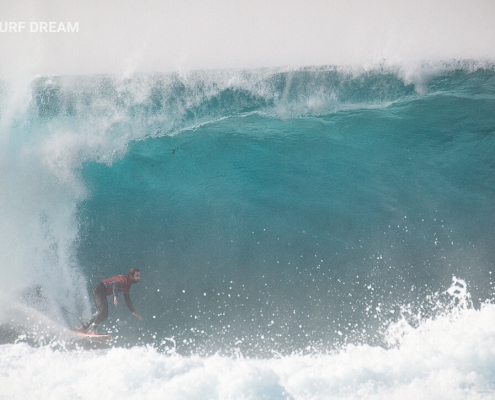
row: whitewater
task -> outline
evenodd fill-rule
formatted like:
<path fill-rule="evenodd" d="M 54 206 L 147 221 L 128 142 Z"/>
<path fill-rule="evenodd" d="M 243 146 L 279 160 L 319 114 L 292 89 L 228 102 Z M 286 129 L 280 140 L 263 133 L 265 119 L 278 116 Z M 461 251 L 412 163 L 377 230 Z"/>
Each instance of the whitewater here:
<path fill-rule="evenodd" d="M 21 344 L 1 347 L 2 391 L 2 398 L 29 398 L 35 393 L 42 398 L 60 399 L 69 397 L 86 398 L 108 393 L 109 398 L 134 398 L 138 396 L 151 399 L 165 398 L 198 399 L 384 399 L 411 398 L 434 399 L 453 398 L 488 399 L 493 397 L 494 330 L 493 326 L 494 308 L 491 304 L 477 311 L 464 311 L 433 321 L 426 322 L 416 329 L 399 329 L 402 337 L 399 346 L 388 349 L 364 345 L 350 346 L 332 354 L 278 356 L 267 359 L 213 356 L 207 357 L 164 354 L 151 347 L 113 348 L 105 352 L 72 351 L 68 353 L 53 351 L 50 347 L 34 348 Z"/>
<path fill-rule="evenodd" d="M 2 23 L 44 21 L 77 24 L 78 32 L 0 32 L 0 99 L 0 399 L 89 399 L 102 396 L 111 399 L 491 399 L 495 397 L 495 298 L 493 276 L 495 265 L 495 8 L 491 1 L 422 1 L 399 4 L 385 0 L 373 2 L 258 2 L 190 1 L 179 5 L 166 2 L 65 4 L 52 0 L 20 2 L 8 1 L 1 5 Z M 109 308 L 109 318 L 98 328 L 114 338 L 109 345 L 83 342 L 71 332 L 96 312 L 91 292 L 99 281 L 135 268 L 141 269 L 141 281 L 132 287 L 130 296 L 142 322 L 133 317 L 123 303 Z"/>

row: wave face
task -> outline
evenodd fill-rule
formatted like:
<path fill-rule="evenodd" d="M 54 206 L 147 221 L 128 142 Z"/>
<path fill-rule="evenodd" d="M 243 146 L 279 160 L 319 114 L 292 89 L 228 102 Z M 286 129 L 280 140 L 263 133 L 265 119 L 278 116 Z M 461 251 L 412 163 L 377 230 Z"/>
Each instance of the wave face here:
<path fill-rule="evenodd" d="M 0 337 L 3 368 L 21 367 L 47 350 L 27 347 L 18 341 L 49 345 L 52 330 L 74 328 L 80 323 L 73 314 L 86 320 L 92 313 L 91 288 L 102 279 L 140 267 L 143 279 L 130 290 L 133 302 L 144 321 L 136 321 L 124 306 L 110 308 L 110 317 L 101 329 L 114 334 L 114 348 L 103 353 L 110 357 L 127 358 L 146 368 L 186 371 L 185 386 L 198 367 L 211 378 L 211 398 L 237 396 L 279 398 L 359 398 L 345 377 L 359 370 L 357 391 L 391 399 L 415 385 L 418 395 L 434 396 L 431 382 L 458 383 L 459 392 L 481 397 L 493 391 L 495 380 L 480 367 L 495 365 L 494 355 L 480 356 L 494 336 L 488 328 L 493 294 L 495 160 L 495 73 L 492 65 L 462 62 L 420 68 L 414 71 L 388 67 L 368 69 L 315 68 L 215 71 L 165 75 L 58 77 L 36 79 L 24 90 L 5 81 L 1 89 L 0 216 L 0 262 L 4 277 L 0 284 L 6 305 L 0 314 Z M 442 340 L 451 345 L 427 374 L 406 361 L 414 354 L 424 354 L 424 365 Z M 239 369 L 254 378 L 231 388 L 211 371 Z M 184 390 L 158 379 L 148 390 L 190 399 Z M 78 352 L 83 369 L 102 353 Z M 452 329 L 472 335 L 472 345 L 459 342 Z M 51 356 L 62 372 L 71 355 L 59 355 Z M 383 376 L 383 367 L 401 365 L 393 379 Z M 77 390 L 77 382 L 69 378 L 60 393 Z M 321 367 L 328 377 L 310 375 L 307 370 Z M 456 345 L 464 350 L 463 356 L 448 358 Z M 329 370 L 341 364 L 343 376 Z M 378 360 L 374 367 L 365 365 L 368 358 Z"/>

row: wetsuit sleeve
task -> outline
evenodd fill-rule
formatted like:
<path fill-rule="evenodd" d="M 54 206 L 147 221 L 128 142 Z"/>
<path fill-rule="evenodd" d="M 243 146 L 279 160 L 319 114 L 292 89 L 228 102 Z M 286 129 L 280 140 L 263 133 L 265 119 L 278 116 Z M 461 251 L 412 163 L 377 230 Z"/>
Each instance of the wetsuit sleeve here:
<path fill-rule="evenodd" d="M 112 291 L 114 296 L 117 296 L 121 285 L 119 281 L 115 281 L 112 286 Z"/>
<path fill-rule="evenodd" d="M 136 312 L 135 311 L 129 294 L 124 294 L 124 299 L 126 303 L 127 306 L 132 313 Z"/>

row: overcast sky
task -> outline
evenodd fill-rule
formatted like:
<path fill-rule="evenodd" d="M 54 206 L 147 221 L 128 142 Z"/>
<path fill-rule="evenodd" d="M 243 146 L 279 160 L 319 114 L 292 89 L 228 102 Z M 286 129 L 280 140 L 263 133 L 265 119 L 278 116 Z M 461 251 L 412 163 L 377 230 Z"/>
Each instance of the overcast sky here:
<path fill-rule="evenodd" d="M 487 58 L 495 60 L 495 0 L 341 0 L 181 0 L 175 1 L 143 0 L 139 1 L 121 0 L 0 0 L 0 22 L 78 22 L 79 33 L 32 33 L 27 27 L 23 33 L 0 33 L 0 74 L 10 76 L 20 73 L 33 74 L 79 74 L 106 73 L 129 74 L 139 71 L 163 71 L 214 68 L 245 68 L 290 66 L 366 64 L 379 62 L 400 63 L 414 61 L 460 58 Z"/>

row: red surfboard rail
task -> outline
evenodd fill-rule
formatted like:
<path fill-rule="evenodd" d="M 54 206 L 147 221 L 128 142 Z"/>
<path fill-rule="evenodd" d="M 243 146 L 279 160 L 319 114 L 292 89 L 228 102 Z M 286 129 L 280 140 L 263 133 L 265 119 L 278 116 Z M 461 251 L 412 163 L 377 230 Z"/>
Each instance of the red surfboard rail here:
<path fill-rule="evenodd" d="M 96 334 L 81 332 L 75 330 L 71 331 L 82 337 L 84 337 L 90 339 L 103 340 L 107 340 L 111 339 L 111 335 L 109 334 Z"/>

